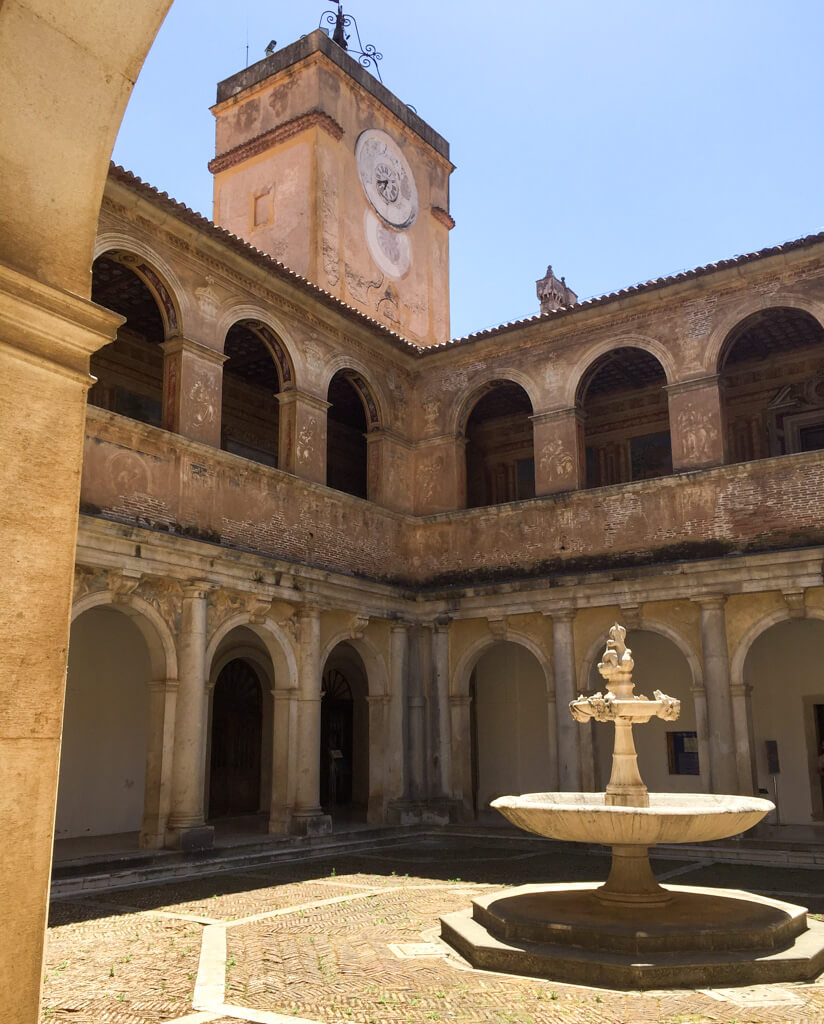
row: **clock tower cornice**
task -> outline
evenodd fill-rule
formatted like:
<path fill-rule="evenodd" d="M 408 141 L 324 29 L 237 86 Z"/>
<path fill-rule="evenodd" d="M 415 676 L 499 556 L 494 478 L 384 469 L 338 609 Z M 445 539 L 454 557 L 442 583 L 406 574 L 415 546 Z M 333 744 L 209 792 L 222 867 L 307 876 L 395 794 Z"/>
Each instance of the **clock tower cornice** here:
<path fill-rule="evenodd" d="M 444 138 L 332 40 L 320 28 L 308 35 L 219 83 L 217 89 L 217 102 L 211 109 L 216 116 L 238 102 L 244 102 L 271 88 L 273 78 L 301 65 L 308 67 L 312 63 L 322 63 L 326 66 L 333 65 L 335 70 L 343 74 L 365 94 L 426 144 L 442 160 L 449 163 L 449 144 Z"/>

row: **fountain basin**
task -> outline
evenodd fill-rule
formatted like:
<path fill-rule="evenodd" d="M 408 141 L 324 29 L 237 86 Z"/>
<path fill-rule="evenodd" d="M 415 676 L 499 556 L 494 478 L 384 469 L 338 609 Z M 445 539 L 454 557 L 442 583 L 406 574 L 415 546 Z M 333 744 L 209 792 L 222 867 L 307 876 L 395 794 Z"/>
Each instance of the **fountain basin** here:
<path fill-rule="evenodd" d="M 691 843 L 723 839 L 743 832 L 757 824 L 774 806 L 770 801 L 755 797 L 706 794 L 649 794 L 649 807 L 606 805 L 604 793 L 549 792 L 500 797 L 490 804 L 520 829 L 549 838 L 614 846 L 651 846 L 662 843 Z"/>

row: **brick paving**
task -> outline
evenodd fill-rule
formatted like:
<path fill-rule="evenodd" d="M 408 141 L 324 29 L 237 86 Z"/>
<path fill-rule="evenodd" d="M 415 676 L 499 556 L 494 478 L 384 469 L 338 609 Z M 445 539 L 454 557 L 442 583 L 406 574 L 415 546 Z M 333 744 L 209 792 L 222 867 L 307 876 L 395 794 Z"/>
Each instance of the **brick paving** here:
<path fill-rule="evenodd" d="M 619 992 L 475 971 L 437 939 L 439 916 L 468 906 L 473 895 L 524 882 L 603 879 L 609 860 L 599 853 L 564 851 L 550 843 L 449 838 L 443 842 L 417 841 L 356 855 L 345 855 L 131 889 L 54 902 L 51 915 L 41 1021 L 81 1024 L 159 1024 L 192 1016 L 203 929 L 222 929 L 226 936 L 225 1005 L 201 1016 L 212 1024 L 261 1020 L 270 1012 L 331 1024 L 598 1024 L 779 1024 L 824 1022 L 824 984 L 761 986 L 754 990 L 715 991 Z M 661 873 L 684 869 L 673 881 L 805 895 L 797 901 L 824 912 L 824 871 L 659 861 L 655 869 Z"/>

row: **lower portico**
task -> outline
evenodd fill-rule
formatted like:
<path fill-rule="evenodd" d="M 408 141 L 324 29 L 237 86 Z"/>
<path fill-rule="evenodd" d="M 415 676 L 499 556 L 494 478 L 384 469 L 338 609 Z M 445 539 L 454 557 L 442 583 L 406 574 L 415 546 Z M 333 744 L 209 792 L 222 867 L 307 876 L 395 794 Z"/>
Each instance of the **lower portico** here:
<path fill-rule="evenodd" d="M 605 747 L 597 726 L 582 726 L 574 749 L 566 715 L 568 695 L 600 689 L 595 668 L 607 629 L 615 620 L 625 623 L 641 667 L 639 690 L 670 690 L 683 701 L 681 721 L 651 725 L 638 749 L 643 771 L 656 791 L 767 793 L 779 806 L 769 825 L 824 839 L 824 803 L 817 760 L 824 727 L 824 690 L 818 683 L 816 654 L 824 637 L 823 551 L 815 548 L 690 563 L 688 574 L 675 564 L 508 584 L 423 593 L 338 575 L 85 515 L 81 520 L 57 823 L 58 859 L 91 844 L 113 848 L 209 847 L 217 834 L 320 834 L 365 826 L 487 818 L 489 800 L 510 790 L 601 789 L 605 780 Z"/>

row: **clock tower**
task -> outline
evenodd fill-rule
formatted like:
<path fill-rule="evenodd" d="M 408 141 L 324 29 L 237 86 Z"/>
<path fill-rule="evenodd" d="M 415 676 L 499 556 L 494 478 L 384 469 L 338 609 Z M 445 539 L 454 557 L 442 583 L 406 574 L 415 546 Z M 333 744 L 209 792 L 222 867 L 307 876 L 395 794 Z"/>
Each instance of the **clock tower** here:
<path fill-rule="evenodd" d="M 341 45 L 319 29 L 219 84 L 216 106 L 216 155 L 209 165 L 214 177 L 214 221 L 342 300 L 422 346 L 449 340 L 449 233 L 454 223 L 449 213 L 449 179 L 452 169 L 447 142 L 361 65 Z"/>

